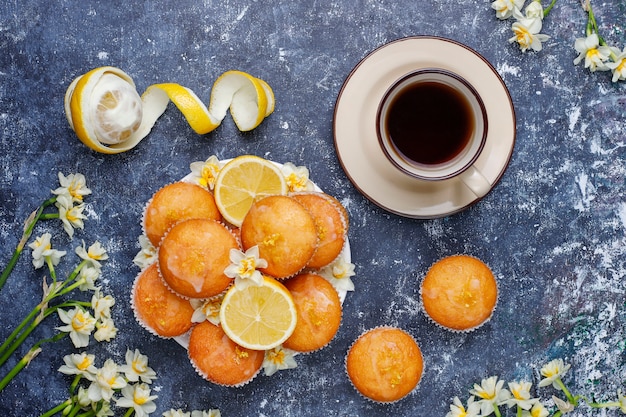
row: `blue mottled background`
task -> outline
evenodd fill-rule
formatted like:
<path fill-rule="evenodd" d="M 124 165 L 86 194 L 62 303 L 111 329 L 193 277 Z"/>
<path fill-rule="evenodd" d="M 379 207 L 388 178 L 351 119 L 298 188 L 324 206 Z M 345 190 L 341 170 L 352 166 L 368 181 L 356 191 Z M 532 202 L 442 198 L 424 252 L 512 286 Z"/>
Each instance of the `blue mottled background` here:
<path fill-rule="evenodd" d="M 0 6 L 0 265 L 5 266 L 20 234 L 22 221 L 57 185 L 57 173 L 83 172 L 93 193 L 86 201 L 89 219 L 71 242 L 56 222 L 42 223 L 34 233 L 52 232 L 54 245 L 70 253 L 57 270 L 66 274 L 75 262 L 73 247 L 99 239 L 109 252 L 101 283 L 117 300 L 113 313 L 120 333 L 112 343 L 94 343 L 87 348 L 102 362 L 109 357 L 121 362 L 128 347 L 146 353 L 158 376 L 152 388 L 159 397 L 157 415 L 172 407 L 186 410 L 220 408 L 223 416 L 312 416 L 445 415 L 454 395 L 465 399 L 472 384 L 492 374 L 509 380 L 523 378 L 538 382 L 540 365 L 560 356 L 573 365 L 565 380 L 573 392 L 604 400 L 615 399 L 618 388 L 626 389 L 625 343 L 626 189 L 626 83 L 612 83 L 608 73 L 593 73 L 573 64 L 575 38 L 583 35 L 586 17 L 577 0 L 559 0 L 541 31 L 551 36 L 540 53 L 522 53 L 508 42 L 511 22 L 497 21 L 488 1 L 327 0 L 307 2 L 250 0 L 77 1 L 4 0 Z M 261 375 L 241 389 L 217 387 L 198 377 L 178 343 L 153 337 L 136 324 L 129 303 L 129 289 L 138 269 L 133 265 L 143 206 L 156 189 L 189 173 L 189 163 L 211 156 L 229 158 L 245 152 L 309 167 L 313 181 L 343 202 L 351 217 L 352 260 L 357 265 L 356 289 L 345 301 L 342 326 L 333 342 L 324 350 L 298 358 L 299 368 L 267 377 Z M 333 145 L 332 118 L 335 99 L 349 72 L 368 52 L 394 39 L 412 35 L 437 35 L 463 42 L 483 55 L 499 72 L 511 93 L 517 116 L 517 140 L 510 165 L 495 189 L 478 204 L 454 216 L 433 220 L 413 220 L 386 213 L 357 192 L 339 165 Z M 276 111 L 253 132 L 239 133 L 229 116 L 217 130 L 205 136 L 195 134 L 172 104 L 143 143 L 127 153 L 110 156 L 97 154 L 79 143 L 64 118 L 63 95 L 72 78 L 103 64 L 120 67 L 134 78 L 140 92 L 157 82 L 178 82 L 208 101 L 212 83 L 224 70 L 239 69 L 267 80 L 276 93 Z M 451 333 L 433 326 L 418 309 L 418 282 L 432 262 L 456 252 L 474 255 L 489 263 L 499 280 L 501 291 L 497 312 L 489 323 L 471 334 Z M 342 366 L 347 348 L 363 330 L 380 325 L 398 325 L 413 334 L 422 347 L 427 366 L 420 387 L 406 399 L 385 407 L 362 399 L 351 387 Z M 75 351 L 67 339 L 46 348 L 0 395 L 1 415 L 35 416 L 64 400 L 71 379 L 57 372 L 64 355 Z M 43 270 L 33 271 L 27 250 L 0 296 L 3 339 L 40 298 Z M 621 49 L 625 45 L 626 1 L 593 2 L 603 36 Z M 59 319 L 51 316 L 31 340 L 51 335 Z M 617 415 L 618 411 L 592 411 L 582 405 L 572 416 Z M 548 388 L 532 392 L 547 400 L 555 392 Z"/>

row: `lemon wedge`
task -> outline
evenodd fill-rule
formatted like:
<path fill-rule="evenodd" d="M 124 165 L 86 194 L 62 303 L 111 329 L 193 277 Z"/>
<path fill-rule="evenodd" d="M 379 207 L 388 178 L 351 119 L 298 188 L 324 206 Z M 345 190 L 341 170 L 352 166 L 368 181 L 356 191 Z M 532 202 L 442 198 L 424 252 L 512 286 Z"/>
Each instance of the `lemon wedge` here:
<path fill-rule="evenodd" d="M 282 344 L 294 331 L 297 320 L 296 308 L 290 293 L 282 284 L 270 277 L 264 276 L 263 283 L 258 286 L 252 283 L 241 287 L 232 286 L 225 295 L 220 308 L 220 323 L 227 336 L 234 342 L 243 347 L 254 350 L 266 350 L 274 348 Z"/>
<path fill-rule="evenodd" d="M 255 128 L 274 111 L 275 99 L 271 87 L 264 81 L 242 71 L 226 71 L 213 84 L 208 108 L 191 89 L 175 83 L 152 84 L 140 97 L 131 77 L 119 68 L 107 66 L 96 68 L 74 79 L 66 91 L 64 102 L 66 116 L 70 126 L 84 144 L 96 151 L 110 154 L 124 152 L 134 147 L 149 134 L 156 121 L 165 111 L 170 101 L 181 111 L 192 129 L 199 134 L 209 133 L 220 125 L 229 109 L 235 123 L 240 131 L 249 131 Z"/>
<path fill-rule="evenodd" d="M 279 167 L 271 161 L 252 155 L 241 155 L 226 163 L 219 171 L 214 188 L 214 196 L 217 207 L 225 220 L 238 227 L 241 225 L 245 216 L 256 199 L 271 195 L 287 195 L 288 188 L 285 178 Z"/>

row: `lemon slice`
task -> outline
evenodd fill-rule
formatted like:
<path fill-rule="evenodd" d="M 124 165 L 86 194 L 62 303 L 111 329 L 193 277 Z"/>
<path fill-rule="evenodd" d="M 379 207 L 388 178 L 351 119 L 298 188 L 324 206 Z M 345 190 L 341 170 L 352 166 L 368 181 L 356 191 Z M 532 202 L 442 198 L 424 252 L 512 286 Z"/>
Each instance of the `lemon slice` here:
<path fill-rule="evenodd" d="M 284 176 L 278 166 L 272 162 L 260 157 L 252 155 L 242 155 L 231 160 L 221 169 L 216 179 L 214 190 L 215 202 L 224 219 L 236 226 L 240 226 L 245 216 L 256 199 L 271 195 L 286 195 L 288 188 Z"/>
<path fill-rule="evenodd" d="M 110 154 L 123 152 L 132 148 L 148 135 L 157 120 L 165 111 L 170 101 L 181 111 L 192 129 L 199 134 L 209 133 L 220 125 L 229 109 L 236 125 L 240 131 L 248 131 L 254 129 L 274 111 L 275 99 L 271 87 L 264 81 L 242 71 L 226 71 L 214 82 L 208 109 L 192 90 L 176 83 L 163 83 L 149 86 L 143 94 L 139 96 L 132 78 L 122 70 L 114 67 L 98 67 L 74 79 L 66 91 L 64 107 L 68 122 L 81 141 L 93 150 Z"/>
<path fill-rule="evenodd" d="M 296 308 L 289 292 L 283 285 L 274 279 L 265 276 L 262 285 L 249 284 L 241 287 L 232 286 L 225 295 L 220 308 L 220 322 L 224 331 L 229 338 L 240 346 L 254 350 L 267 350 L 281 345 L 294 331 L 297 320 Z"/>

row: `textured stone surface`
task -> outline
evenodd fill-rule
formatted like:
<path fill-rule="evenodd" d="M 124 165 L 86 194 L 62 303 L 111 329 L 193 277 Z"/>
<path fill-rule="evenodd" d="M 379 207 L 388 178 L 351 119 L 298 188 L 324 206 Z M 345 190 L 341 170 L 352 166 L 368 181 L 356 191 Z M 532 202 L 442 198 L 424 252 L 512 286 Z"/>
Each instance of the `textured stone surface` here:
<path fill-rule="evenodd" d="M 91 343 L 87 350 L 96 354 L 100 365 L 108 356 L 122 363 L 127 348 L 144 351 L 159 376 L 154 385 L 159 415 L 168 408 L 195 409 L 221 408 L 223 416 L 359 415 L 445 415 L 454 395 L 465 399 L 472 384 L 487 376 L 538 381 L 538 368 L 550 359 L 561 356 L 573 365 L 566 379 L 573 392 L 610 400 L 626 379 L 624 344 L 626 252 L 625 142 L 626 83 L 611 83 L 609 73 L 593 73 L 572 64 L 574 39 L 582 35 L 586 17 L 576 0 L 560 0 L 543 25 L 550 38 L 542 52 L 523 54 L 508 42 L 511 22 L 498 21 L 486 1 L 333 0 L 305 2 L 279 1 L 119 1 L 96 2 L 13 0 L 0 4 L 0 265 L 5 265 L 20 233 L 22 220 L 57 186 L 56 173 L 83 172 L 93 193 L 86 201 L 89 219 L 71 242 L 56 222 L 43 223 L 34 233 L 52 232 L 54 246 L 69 252 L 58 270 L 62 277 L 74 264 L 73 247 L 99 239 L 111 255 L 103 267 L 102 288 L 117 299 L 113 314 L 120 331 L 113 343 Z M 156 189 L 187 174 L 190 162 L 211 156 L 228 158 L 245 153 L 307 166 L 319 187 L 342 200 L 351 217 L 350 243 L 357 272 L 354 291 L 345 300 L 342 326 L 331 345 L 319 352 L 298 357 L 299 368 L 256 379 L 240 389 L 217 387 L 198 377 L 178 343 L 154 337 L 137 325 L 128 302 L 130 286 L 138 270 L 131 261 L 137 252 L 142 207 Z M 341 85 L 353 67 L 370 51 L 394 39 L 412 35 L 439 35 L 468 44 L 493 64 L 510 90 L 517 113 L 517 141 L 511 163 L 495 189 L 478 204 L 454 216 L 433 220 L 413 220 L 388 214 L 360 195 L 348 180 L 335 155 L 332 132 L 333 107 Z M 140 92 L 155 82 L 179 82 L 207 101 L 213 81 L 225 70 L 241 69 L 268 81 L 276 95 L 276 111 L 251 133 L 240 134 L 228 116 L 217 130 L 203 137 L 193 133 L 179 112 L 171 105 L 141 145 L 124 154 L 109 156 L 94 153 L 78 142 L 63 116 L 63 93 L 74 77 L 102 64 L 120 67 L 133 77 Z M 471 334 L 450 333 L 431 324 L 418 309 L 418 285 L 430 263 L 454 253 L 468 253 L 487 261 L 500 281 L 501 291 L 497 312 L 489 323 Z M 363 330 L 382 325 L 401 326 L 422 345 L 426 370 L 419 388 L 403 401 L 383 407 L 363 399 L 353 390 L 344 372 L 344 356 L 351 343 Z M 38 415 L 64 400 L 71 379 L 57 372 L 64 355 L 75 351 L 68 339 L 45 347 L 39 356 L 0 394 L 0 410 L 3 415 Z M 40 299 L 43 270 L 33 271 L 27 249 L 1 295 L 2 339 Z M 622 49 L 625 2 L 600 1 L 593 3 L 604 36 Z M 53 315 L 32 335 L 32 341 L 51 335 L 59 320 Z M 555 392 L 547 387 L 536 393 L 546 400 Z M 597 415 L 582 406 L 576 416 Z"/>

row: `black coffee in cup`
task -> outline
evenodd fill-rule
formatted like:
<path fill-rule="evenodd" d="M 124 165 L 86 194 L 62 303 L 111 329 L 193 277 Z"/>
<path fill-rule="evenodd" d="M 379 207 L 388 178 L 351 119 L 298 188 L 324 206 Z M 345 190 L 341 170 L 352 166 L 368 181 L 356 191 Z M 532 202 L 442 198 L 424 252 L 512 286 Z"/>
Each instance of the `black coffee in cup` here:
<path fill-rule="evenodd" d="M 442 82 L 425 80 L 409 84 L 396 93 L 389 105 L 384 127 L 387 131 L 390 141 L 399 153 L 409 160 L 419 164 L 432 165 L 445 163 L 451 160 L 464 150 L 474 134 L 475 122 L 471 105 L 461 92 L 447 84 Z"/>

